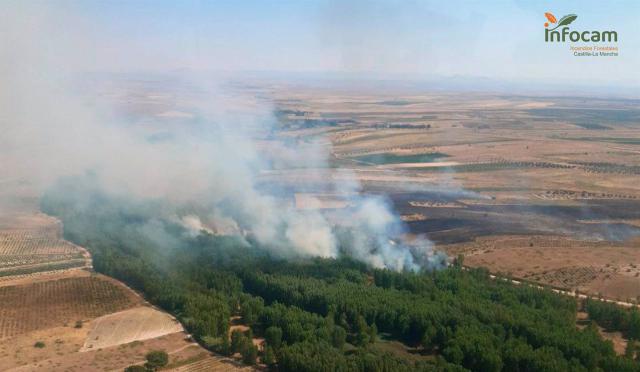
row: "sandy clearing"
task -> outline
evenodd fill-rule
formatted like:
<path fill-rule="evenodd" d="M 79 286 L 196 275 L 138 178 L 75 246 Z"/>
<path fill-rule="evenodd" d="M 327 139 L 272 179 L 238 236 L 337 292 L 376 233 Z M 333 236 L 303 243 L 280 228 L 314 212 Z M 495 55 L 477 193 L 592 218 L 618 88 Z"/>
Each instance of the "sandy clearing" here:
<path fill-rule="evenodd" d="M 171 364 L 182 361 L 199 360 L 210 355 L 207 351 L 196 345 L 183 333 L 174 333 L 149 340 L 111 347 L 103 349 L 98 349 L 82 353 L 76 352 L 81 345 L 76 346 L 75 351 L 71 350 L 67 352 L 63 348 L 66 343 L 61 344 L 60 349 L 50 344 L 41 349 L 33 348 L 32 343 L 28 350 L 28 357 L 21 358 L 22 362 L 18 365 L 7 365 L 6 371 L 36 372 L 45 371 L 49 372 L 90 371 L 122 371 L 125 367 L 135 364 L 140 364 L 144 362 L 145 354 L 152 350 L 165 350 L 170 354 L 169 363 Z"/>
<path fill-rule="evenodd" d="M 601 337 L 612 342 L 615 351 L 617 355 L 624 355 L 628 340 L 624 338 L 621 332 L 610 332 L 606 331 L 603 327 L 598 326 L 599 334 L 600 332 Z"/>
<path fill-rule="evenodd" d="M 379 168 L 385 169 L 408 168 L 425 168 L 446 167 L 460 165 L 461 163 L 453 161 L 449 161 L 445 162 L 433 162 L 411 163 L 402 163 L 388 164 L 376 166 Z"/>
<path fill-rule="evenodd" d="M 328 194 L 300 193 L 295 193 L 295 203 L 296 209 L 340 209 L 348 207 L 349 203 L 346 197 L 338 195 Z"/>
<path fill-rule="evenodd" d="M 416 213 L 412 213 L 414 214 L 409 214 L 401 215 L 401 220 L 406 222 L 419 221 L 423 221 L 427 219 L 427 218 L 424 214 Z"/>
<path fill-rule="evenodd" d="M 159 337 L 164 335 L 183 331 L 181 324 L 169 315 L 147 306 L 139 307 L 103 316 L 92 321 L 91 328 L 81 352 L 129 343 L 135 341 L 145 340 Z"/>

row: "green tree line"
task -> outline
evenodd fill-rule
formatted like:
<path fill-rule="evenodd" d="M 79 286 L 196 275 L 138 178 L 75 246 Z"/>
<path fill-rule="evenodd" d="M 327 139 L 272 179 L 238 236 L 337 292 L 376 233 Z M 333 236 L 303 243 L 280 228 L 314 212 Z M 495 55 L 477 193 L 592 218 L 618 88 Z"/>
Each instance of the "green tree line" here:
<path fill-rule="evenodd" d="M 90 249 L 96 270 L 119 279 L 143 293 L 148 300 L 175 315 L 202 345 L 223 354 L 241 353 L 244 363 L 251 364 L 260 361 L 279 371 L 640 371 L 635 360 L 616 356 L 611 343 L 602 339 L 592 326 L 579 331 L 575 326 L 576 300 L 546 290 L 490 279 L 486 270 L 479 269 L 467 271 L 456 266 L 436 272 L 404 273 L 370 268 L 347 257 L 288 261 L 271 255 L 251 239 L 216 236 L 204 233 L 195 236 L 166 215 L 161 203 L 112 197 L 68 181 L 44 196 L 42 210 L 63 219 L 65 238 Z M 591 318 L 632 335 L 637 335 L 637 313 L 590 303 L 588 309 Z M 418 351 L 421 358 L 408 358 L 400 354 L 381 350 L 378 345 L 394 340 Z M 230 318 L 240 316 L 250 331 L 229 333 Z M 254 336 L 265 338 L 265 349 L 259 353 L 251 341 Z"/>

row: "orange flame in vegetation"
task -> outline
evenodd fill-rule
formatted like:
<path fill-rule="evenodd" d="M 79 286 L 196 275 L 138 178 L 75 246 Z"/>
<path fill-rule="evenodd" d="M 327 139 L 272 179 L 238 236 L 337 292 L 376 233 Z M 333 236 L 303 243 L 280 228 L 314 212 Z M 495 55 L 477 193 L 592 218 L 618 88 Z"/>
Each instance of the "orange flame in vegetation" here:
<path fill-rule="evenodd" d="M 553 14 L 546 11 L 545 16 L 551 23 L 556 23 L 557 21 L 557 20 Z"/>

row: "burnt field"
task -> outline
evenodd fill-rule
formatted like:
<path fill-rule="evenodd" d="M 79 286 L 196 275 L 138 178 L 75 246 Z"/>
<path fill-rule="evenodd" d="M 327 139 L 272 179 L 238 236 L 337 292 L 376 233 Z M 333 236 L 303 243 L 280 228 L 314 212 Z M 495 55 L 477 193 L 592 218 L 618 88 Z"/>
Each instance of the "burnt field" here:
<path fill-rule="evenodd" d="M 439 193 L 396 193 L 391 196 L 392 203 L 402 216 L 411 234 L 424 234 L 435 243 L 437 249 L 444 251 L 452 258 L 463 254 L 465 264 L 474 267 L 485 267 L 496 274 L 535 282 L 569 291 L 580 291 L 588 294 L 631 303 L 640 301 L 640 272 L 637 268 L 637 263 L 640 258 L 640 200 L 594 199 L 574 200 L 561 202 L 554 200 L 541 204 L 533 203 L 529 200 L 501 202 L 494 199 L 459 199 Z"/>
<path fill-rule="evenodd" d="M 486 204 L 480 200 L 476 203 L 469 203 L 441 193 L 393 194 L 391 199 L 396 209 L 403 215 L 424 214 L 424 219 L 406 222 L 412 234 L 425 234 L 437 244 L 447 244 L 469 241 L 481 236 L 518 234 L 529 235 L 538 235 L 543 234 L 572 236 L 576 238 L 600 240 L 623 241 L 640 235 L 640 228 L 626 223 L 615 222 L 619 220 L 632 220 L 640 218 L 640 201 L 632 200 L 585 200 L 575 205 L 537 205 L 529 203 L 491 204 L 489 200 Z M 438 206 L 428 206 L 435 201 L 440 202 Z"/>
<path fill-rule="evenodd" d="M 611 298 L 634 299 L 640 295 L 640 275 L 634 267 L 640 260 L 640 189 L 638 185 L 640 126 L 636 100 L 561 96 L 538 97 L 488 94 L 389 93 L 383 90 L 375 92 L 330 93 L 299 89 L 282 91 L 275 101 L 282 109 L 304 112 L 305 117 L 345 121 L 333 127 L 293 130 L 290 125 L 286 136 L 303 141 L 318 138 L 322 133 L 331 145 L 331 166 L 344 168 L 362 186 L 358 192 L 386 197 L 401 217 L 411 235 L 425 235 L 452 258 L 462 253 L 466 266 L 481 267 L 517 278 L 569 289 L 577 289 Z M 284 194 L 297 192 L 326 193 L 338 173 L 313 178 L 296 170 L 269 174 L 265 181 L 286 185 Z M 296 119 L 285 115 L 278 118 L 285 122 Z"/>

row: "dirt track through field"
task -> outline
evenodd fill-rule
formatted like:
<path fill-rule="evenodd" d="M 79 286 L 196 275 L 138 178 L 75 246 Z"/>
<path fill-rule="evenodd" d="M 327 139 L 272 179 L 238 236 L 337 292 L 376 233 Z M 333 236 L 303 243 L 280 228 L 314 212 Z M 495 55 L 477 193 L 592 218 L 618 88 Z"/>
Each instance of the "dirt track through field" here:
<path fill-rule="evenodd" d="M 574 297 L 581 299 L 587 299 L 600 301 L 615 304 L 620 306 L 629 308 L 634 307 L 640 306 L 640 305 L 633 303 L 603 298 L 587 295 L 573 291 L 551 288 L 551 292 L 552 291 L 558 294 Z M 515 285 L 528 285 L 535 288 L 542 289 L 547 288 L 533 283 L 528 282 L 490 274 L 489 277 L 496 280 L 500 280 L 507 281 Z M 464 267 L 467 269 L 469 267 Z"/>

